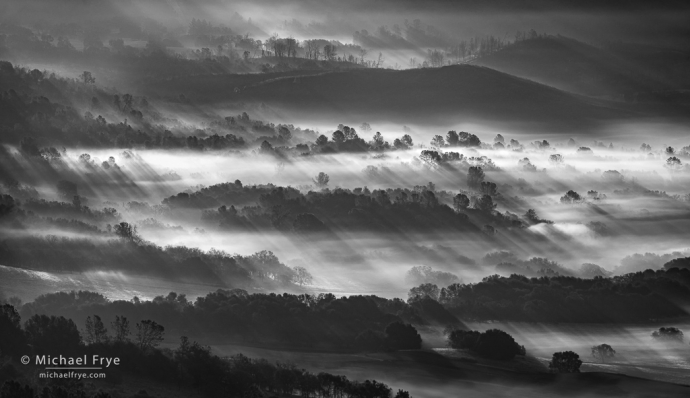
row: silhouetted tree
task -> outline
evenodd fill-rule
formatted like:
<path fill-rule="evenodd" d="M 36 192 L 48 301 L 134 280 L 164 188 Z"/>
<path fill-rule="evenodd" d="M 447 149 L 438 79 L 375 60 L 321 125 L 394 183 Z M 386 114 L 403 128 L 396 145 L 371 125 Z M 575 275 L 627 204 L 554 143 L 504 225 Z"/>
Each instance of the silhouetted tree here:
<path fill-rule="evenodd" d="M 328 142 L 328 137 L 324 136 L 326 135 L 321 135 L 315 140 L 316 145 L 321 146 L 323 146 L 327 144 Z"/>
<path fill-rule="evenodd" d="M 511 359 L 517 355 L 525 355 L 524 347 L 522 347 L 515 341 L 511 335 L 499 329 L 490 329 L 481 334 L 474 348 L 475 351 L 481 355 L 492 359 L 505 360 Z"/>
<path fill-rule="evenodd" d="M 139 347 L 143 349 L 149 347 L 154 348 L 160 344 L 164 339 L 164 327 L 151 320 L 144 320 L 136 324 L 137 331 L 136 340 Z"/>
<path fill-rule="evenodd" d="M 566 351 L 564 352 L 558 352 L 554 353 L 552 359 L 549 364 L 549 368 L 554 372 L 559 373 L 579 373 L 582 362 L 579 358 L 579 355 L 571 351 Z"/>
<path fill-rule="evenodd" d="M 425 297 L 429 297 L 433 299 L 438 301 L 439 297 L 439 289 L 437 285 L 430 283 L 425 283 L 415 287 L 411 288 L 408 294 L 408 303 Z"/>
<path fill-rule="evenodd" d="M 122 222 L 114 226 L 115 234 L 121 238 L 129 240 L 134 241 L 138 239 L 137 231 L 137 227 L 130 224 L 126 222 Z"/>
<path fill-rule="evenodd" d="M 449 131 L 446 136 L 446 140 L 448 144 L 448 145 L 453 147 L 458 146 L 459 142 L 459 137 L 456 131 Z"/>
<path fill-rule="evenodd" d="M 7 355 L 14 356 L 21 355 L 25 349 L 26 342 L 26 338 L 20 324 L 21 318 L 19 314 L 13 306 L 9 304 L 3 304 L 0 308 L 0 337 L 0 355 Z"/>
<path fill-rule="evenodd" d="M 475 203 L 475 208 L 483 212 L 489 213 L 493 211 L 497 206 L 493 201 L 492 197 L 489 195 L 483 195 L 477 199 Z"/>
<path fill-rule="evenodd" d="M 481 184 L 484 180 L 485 176 L 484 172 L 480 166 L 471 166 L 468 170 L 467 183 L 470 188 L 477 189 L 481 186 Z"/>
<path fill-rule="evenodd" d="M 83 71 L 83 73 L 79 75 L 79 79 L 85 84 L 95 84 L 96 80 L 92 75 L 92 73 L 88 71 Z"/>
<path fill-rule="evenodd" d="M 29 343 L 40 353 L 57 353 L 64 354 L 73 352 L 81 345 L 81 337 L 77 327 L 71 319 L 67 319 L 63 317 L 40 315 L 34 315 L 26 321 L 24 328 Z"/>
<path fill-rule="evenodd" d="M 459 212 L 467 209 L 470 203 L 470 202 L 469 198 L 464 194 L 460 193 L 453 198 L 453 206 L 456 211 Z"/>
<path fill-rule="evenodd" d="M 443 137 L 440 135 L 435 135 L 432 139 L 430 144 L 432 147 L 441 148 L 445 146 L 445 142 Z"/>
<path fill-rule="evenodd" d="M 332 135 L 332 140 L 337 144 L 343 143 L 345 140 L 345 134 L 340 130 L 336 130 Z"/>
<path fill-rule="evenodd" d="M 655 339 L 661 341 L 673 341 L 684 342 L 684 335 L 682 331 L 675 327 L 662 327 L 658 330 L 653 332 L 651 336 Z"/>
<path fill-rule="evenodd" d="M 84 342 L 88 344 L 106 343 L 109 339 L 108 337 L 107 330 L 104 325 L 101 319 L 98 315 L 94 315 L 93 318 L 91 316 L 87 316 L 85 323 Z"/>
<path fill-rule="evenodd" d="M 385 340 L 386 344 L 389 348 L 394 350 L 407 349 L 420 349 L 422 341 L 421 337 L 417 331 L 412 325 L 399 322 L 393 322 L 386 327 L 385 332 L 386 337 Z"/>
<path fill-rule="evenodd" d="M 124 342 L 129 340 L 130 330 L 129 326 L 129 322 L 127 318 L 123 316 L 116 316 L 114 322 L 110 323 L 113 329 L 114 336 L 114 340 L 118 342 Z"/>
<path fill-rule="evenodd" d="M 582 197 L 576 192 L 572 190 L 569 190 L 565 195 L 560 198 L 560 202 L 566 204 L 572 204 L 579 203 L 583 201 Z"/>

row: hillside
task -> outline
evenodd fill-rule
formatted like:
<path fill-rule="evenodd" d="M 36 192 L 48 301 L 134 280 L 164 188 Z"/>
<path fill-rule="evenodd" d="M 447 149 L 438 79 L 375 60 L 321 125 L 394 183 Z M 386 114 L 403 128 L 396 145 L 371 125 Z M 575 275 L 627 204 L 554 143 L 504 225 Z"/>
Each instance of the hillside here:
<path fill-rule="evenodd" d="M 687 70 L 688 57 L 673 51 L 631 49 L 626 46 L 625 51 L 612 47 L 608 49 L 601 49 L 576 40 L 560 36 L 548 36 L 518 42 L 499 51 L 480 58 L 473 63 L 575 93 L 592 96 L 608 96 L 619 99 L 632 100 L 643 93 L 660 92 L 690 88 L 690 82 L 686 74 L 678 73 L 682 69 Z M 644 56 L 640 56 L 641 50 Z"/>
<path fill-rule="evenodd" d="M 454 123 L 471 120 L 509 123 L 516 128 L 529 123 L 531 128 L 568 129 L 595 125 L 599 122 L 631 116 L 629 112 L 611 108 L 609 104 L 584 98 L 533 82 L 483 67 L 461 65 L 432 69 L 393 70 L 369 69 L 327 73 L 309 76 L 269 77 L 263 81 L 256 75 L 233 75 L 189 77 L 146 85 L 147 95 L 155 94 L 169 96 L 183 94 L 198 103 L 261 103 L 286 110 L 288 115 L 315 118 L 337 117 L 342 118 L 355 116 L 369 120 L 385 120 L 397 123 L 448 123 Z"/>

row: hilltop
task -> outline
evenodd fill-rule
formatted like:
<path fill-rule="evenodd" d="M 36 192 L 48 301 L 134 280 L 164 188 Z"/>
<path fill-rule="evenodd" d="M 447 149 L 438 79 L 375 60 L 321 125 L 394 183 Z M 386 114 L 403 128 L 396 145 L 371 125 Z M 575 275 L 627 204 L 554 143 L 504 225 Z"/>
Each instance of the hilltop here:
<path fill-rule="evenodd" d="M 613 45 L 606 48 L 599 48 L 564 36 L 545 36 L 515 43 L 496 52 L 479 58 L 474 63 L 517 76 L 529 79 L 567 91 L 590 96 L 604 96 L 631 101 L 650 93 L 690 88 L 690 79 L 679 71 L 687 70 L 688 56 L 678 52 L 627 45 Z"/>
<path fill-rule="evenodd" d="M 631 112 L 612 108 L 609 103 L 585 98 L 488 68 L 468 65 L 457 65 L 438 68 L 401 70 L 367 69 L 322 73 L 314 75 L 266 75 L 263 79 L 258 75 L 225 75 L 188 77 L 149 84 L 145 89 L 147 93 L 168 96 L 183 94 L 197 103 L 260 103 L 286 110 L 288 115 L 300 115 L 312 117 L 343 117 L 354 116 L 365 117 L 369 120 L 388 120 L 400 123 L 439 122 L 458 122 L 471 120 L 509 123 L 514 125 L 527 124 L 537 128 L 564 129 L 592 126 L 599 122 L 632 116 Z"/>

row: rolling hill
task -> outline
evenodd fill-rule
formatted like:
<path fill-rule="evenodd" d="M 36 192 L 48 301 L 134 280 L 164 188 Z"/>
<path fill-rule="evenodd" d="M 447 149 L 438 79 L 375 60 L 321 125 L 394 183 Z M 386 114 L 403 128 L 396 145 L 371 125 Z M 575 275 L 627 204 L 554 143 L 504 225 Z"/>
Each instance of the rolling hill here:
<path fill-rule="evenodd" d="M 300 76 L 265 74 L 263 79 L 258 75 L 223 75 L 188 77 L 160 82 L 152 82 L 145 87 L 148 95 L 155 94 L 172 97 L 183 94 L 198 104 L 241 103 L 261 103 L 281 109 L 288 115 L 318 118 L 343 118 L 356 116 L 368 120 L 384 120 L 396 123 L 431 123 L 444 124 L 468 121 L 507 123 L 517 127 L 524 123 L 533 128 L 544 128 L 562 130 L 594 126 L 601 122 L 631 117 L 635 115 L 606 102 L 586 98 L 487 68 L 467 65 L 457 65 L 438 68 L 402 70 L 368 69 L 333 72 Z"/>
<path fill-rule="evenodd" d="M 690 88 L 690 78 L 687 73 L 690 62 L 690 57 L 682 52 L 625 45 L 613 45 L 603 49 L 572 39 L 561 36 L 547 36 L 518 42 L 499 51 L 479 58 L 472 63 L 552 86 L 570 92 L 592 96 L 606 96 L 630 101 L 649 93 L 673 91 Z"/>

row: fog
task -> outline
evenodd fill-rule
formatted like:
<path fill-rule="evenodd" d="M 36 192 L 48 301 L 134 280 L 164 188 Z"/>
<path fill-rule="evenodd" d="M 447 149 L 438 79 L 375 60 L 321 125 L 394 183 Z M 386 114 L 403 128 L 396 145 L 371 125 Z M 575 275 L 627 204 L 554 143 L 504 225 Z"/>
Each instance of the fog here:
<path fill-rule="evenodd" d="M 69 386 L 71 395 L 92 396 L 102 388 L 115 396 L 166 395 L 161 388 L 175 388 L 181 396 L 378 396 L 390 398 L 466 396 L 676 396 L 690 380 L 689 348 L 681 333 L 690 331 L 690 163 L 688 6 L 675 1 L 583 1 L 297 0 L 219 1 L 6 0 L 0 4 L 0 310 L 1 391 L 26 384 L 36 391 L 48 384 L 32 380 L 39 370 L 19 364 L 18 356 L 52 351 L 71 342 L 75 355 L 103 350 L 128 357 L 114 380 Z M 606 360 L 592 357 L 592 346 L 609 343 L 617 353 Z M 123 317 L 132 323 L 130 336 L 123 330 Z M 161 338 L 145 341 L 147 327 Z"/>
<path fill-rule="evenodd" d="M 574 146 L 554 142 L 549 149 L 538 149 L 528 142 L 513 150 L 489 148 L 459 149 L 465 160 L 456 166 L 432 164 L 420 159 L 421 147 L 375 156 L 369 153 L 321 155 L 313 157 L 278 158 L 253 151 L 235 153 L 141 150 L 119 151 L 71 147 L 63 158 L 59 177 L 34 184 L 42 194 L 60 200 L 55 193 L 55 180 L 68 177 L 78 185 L 80 194 L 91 208 L 114 207 L 122 216 L 122 220 L 139 225 L 141 237 L 160 246 L 176 245 L 248 255 L 263 250 L 270 250 L 289 266 L 304 266 L 315 276 L 310 291 L 343 294 L 375 294 L 385 297 L 404 297 L 408 287 L 404 281 L 405 274 L 412 266 L 427 265 L 455 274 L 465 282 L 473 282 L 496 272 L 491 262 L 483 263 L 483 257 L 493 250 L 508 250 L 517 258 L 545 257 L 562 265 L 576 274 L 582 263 L 594 263 L 614 273 L 624 257 L 637 253 L 687 253 L 688 173 L 665 167 L 665 147 L 654 141 L 650 152 L 641 152 L 631 140 L 608 149 L 608 141 L 600 147 L 583 138 Z M 312 181 L 320 171 L 330 175 L 329 189 L 352 189 L 366 187 L 370 190 L 433 185 L 441 202 L 450 206 L 457 192 L 467 192 L 466 171 L 471 164 L 485 165 L 486 180 L 496 183 L 499 194 L 497 211 L 521 215 L 531 208 L 541 217 L 556 224 L 538 224 L 521 231 L 504 231 L 491 238 L 451 231 L 428 233 L 409 231 L 381 234 L 342 230 L 313 241 L 268 230 L 247 233 L 222 230 L 200 219 L 201 211 L 192 209 L 163 210 L 153 214 L 140 213 L 126 203 L 134 201 L 160 205 L 164 199 L 182 192 L 192 193 L 221 182 L 241 181 L 244 186 L 271 184 L 296 188 L 303 193 L 320 190 Z M 95 165 L 112 156 L 119 169 L 116 176 L 86 165 L 77 157 L 87 152 Z M 589 199 L 580 204 L 563 204 L 559 199 L 570 189 Z M 167 228 L 148 228 L 144 221 L 151 217 Z M 414 140 L 420 142 L 427 134 L 415 129 Z M 457 260 L 461 255 L 480 265 L 463 264 Z M 592 144 L 592 151 L 584 154 L 575 148 Z M 562 154 L 562 162 L 556 163 L 548 159 L 555 154 Z M 392 140 L 398 133 L 386 133 L 383 137 Z M 505 141 L 522 136 L 505 134 Z M 40 234 L 61 234 L 43 229 Z M 28 163 L 22 169 L 31 172 Z"/>

